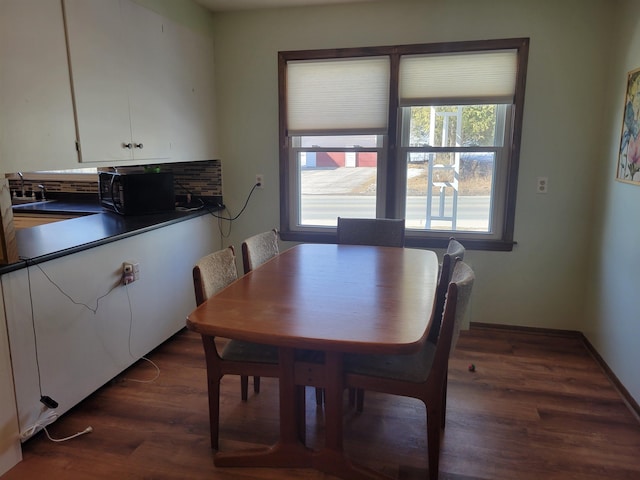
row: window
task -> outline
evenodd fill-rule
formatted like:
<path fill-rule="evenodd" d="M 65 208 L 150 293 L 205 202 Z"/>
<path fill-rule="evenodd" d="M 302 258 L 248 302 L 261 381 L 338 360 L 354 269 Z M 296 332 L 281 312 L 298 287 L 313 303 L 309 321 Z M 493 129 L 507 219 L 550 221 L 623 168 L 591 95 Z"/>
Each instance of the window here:
<path fill-rule="evenodd" d="M 337 217 L 405 218 L 407 246 L 442 247 L 453 234 L 471 248 L 511 251 L 513 242 L 515 199 L 528 47 L 528 39 L 499 40 L 352 49 L 279 52 L 280 133 L 281 205 L 281 235 L 285 240 L 335 242 Z"/>

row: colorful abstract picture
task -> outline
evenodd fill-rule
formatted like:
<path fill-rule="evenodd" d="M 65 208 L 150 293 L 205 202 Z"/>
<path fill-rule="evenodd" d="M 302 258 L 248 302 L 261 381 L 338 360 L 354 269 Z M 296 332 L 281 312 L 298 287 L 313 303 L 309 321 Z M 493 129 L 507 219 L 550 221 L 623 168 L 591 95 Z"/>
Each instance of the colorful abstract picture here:
<path fill-rule="evenodd" d="M 616 178 L 621 181 L 636 184 L 640 184 L 640 137 L 639 133 L 640 129 L 640 69 L 636 69 L 628 73 L 627 86 L 621 138 L 618 161 L 617 174 Z"/>

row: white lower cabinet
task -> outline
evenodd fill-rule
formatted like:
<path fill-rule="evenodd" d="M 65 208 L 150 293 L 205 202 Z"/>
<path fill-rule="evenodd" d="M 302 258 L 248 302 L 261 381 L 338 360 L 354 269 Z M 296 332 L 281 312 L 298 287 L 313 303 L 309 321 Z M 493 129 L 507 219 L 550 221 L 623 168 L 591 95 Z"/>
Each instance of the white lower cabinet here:
<path fill-rule="evenodd" d="M 19 431 L 18 422 L 15 414 L 16 410 L 15 397 L 7 332 L 6 328 L 1 328 L 5 325 L 3 302 L 1 294 L 0 296 L 0 406 L 0 425 L 2 425 L 0 432 L 0 477 L 22 459 L 21 450 L 19 440 Z"/>
<path fill-rule="evenodd" d="M 186 317 L 195 307 L 191 268 L 200 257 L 220 247 L 214 233 L 215 223 L 211 216 L 203 216 L 164 227 L 33 266 L 6 274 L 1 277 L 17 405 L 19 429 L 23 434 L 48 414 L 40 400 L 42 395 L 48 396 L 60 404 L 54 412 L 61 415 L 185 326 Z M 139 263 L 140 279 L 126 286 L 121 285 L 122 264 L 126 261 Z M 60 289 L 79 303 L 74 304 Z"/>

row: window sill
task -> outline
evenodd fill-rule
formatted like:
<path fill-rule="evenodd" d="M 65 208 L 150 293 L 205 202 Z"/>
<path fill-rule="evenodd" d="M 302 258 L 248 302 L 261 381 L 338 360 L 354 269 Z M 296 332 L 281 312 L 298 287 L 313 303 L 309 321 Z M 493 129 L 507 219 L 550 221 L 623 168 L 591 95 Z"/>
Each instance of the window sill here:
<path fill-rule="evenodd" d="M 318 232 L 294 232 L 281 230 L 279 233 L 281 239 L 285 241 L 316 243 L 337 243 L 337 238 L 336 233 Z M 464 245 L 467 250 L 496 251 L 512 251 L 516 242 L 503 240 L 467 239 L 459 239 Z M 405 247 L 415 248 L 438 249 L 446 249 L 447 247 L 449 238 L 441 237 L 405 237 Z"/>

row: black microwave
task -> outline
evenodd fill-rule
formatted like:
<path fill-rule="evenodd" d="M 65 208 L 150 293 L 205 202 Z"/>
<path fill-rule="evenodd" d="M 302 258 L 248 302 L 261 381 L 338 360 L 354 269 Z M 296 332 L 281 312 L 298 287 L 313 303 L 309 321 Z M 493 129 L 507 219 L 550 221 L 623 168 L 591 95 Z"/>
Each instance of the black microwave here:
<path fill-rule="evenodd" d="M 102 207 L 122 215 L 140 215 L 170 211 L 175 209 L 174 181 L 172 173 L 133 173 L 99 172 L 99 197 Z"/>

